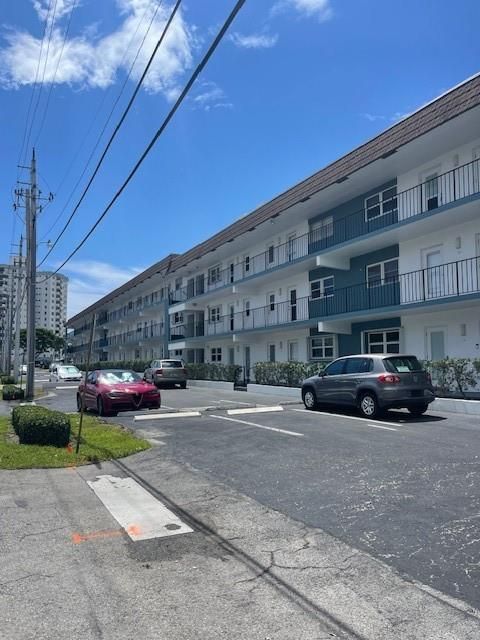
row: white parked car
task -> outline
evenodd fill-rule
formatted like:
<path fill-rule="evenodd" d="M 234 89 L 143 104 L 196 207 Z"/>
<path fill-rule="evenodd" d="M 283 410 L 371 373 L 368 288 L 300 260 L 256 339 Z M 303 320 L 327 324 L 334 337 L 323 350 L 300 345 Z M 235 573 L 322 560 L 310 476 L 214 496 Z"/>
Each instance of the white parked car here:
<path fill-rule="evenodd" d="M 49 378 L 51 382 L 66 382 L 70 381 L 75 382 L 80 382 L 83 377 L 82 373 L 78 368 L 73 365 L 69 365 L 55 364 L 51 369 L 50 373 Z"/>
<path fill-rule="evenodd" d="M 27 373 L 27 366 L 26 364 L 22 364 L 20 367 L 20 374 L 22 375 L 26 375 Z"/>

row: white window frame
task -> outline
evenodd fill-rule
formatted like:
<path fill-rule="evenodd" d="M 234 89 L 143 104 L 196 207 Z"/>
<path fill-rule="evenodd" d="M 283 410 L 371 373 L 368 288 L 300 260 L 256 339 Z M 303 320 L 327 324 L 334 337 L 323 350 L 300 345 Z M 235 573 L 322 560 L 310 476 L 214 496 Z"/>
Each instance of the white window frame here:
<path fill-rule="evenodd" d="M 398 198 L 397 185 L 391 185 L 391 186 L 370 195 L 364 199 L 364 210 L 365 222 L 369 222 L 391 213 L 398 211 Z M 395 208 L 384 211 L 384 203 L 390 202 L 394 199 L 397 199 L 397 205 Z M 379 207 L 379 213 L 371 217 L 368 216 L 368 212 L 377 207 Z M 368 206 L 368 201 L 378 196 L 379 201 L 373 205 Z M 396 194 L 384 199 L 384 194 L 392 190 L 393 188 Z"/>
<path fill-rule="evenodd" d="M 276 305 L 276 297 L 274 292 L 269 292 L 267 295 L 267 311 L 271 313 L 275 311 Z M 273 301 L 272 299 L 273 296 Z"/>
<path fill-rule="evenodd" d="M 388 259 L 383 261 L 366 265 L 365 269 L 365 273 L 367 288 L 373 288 L 387 284 L 391 284 L 394 282 L 398 282 L 399 276 L 399 257 Z M 397 261 L 397 273 L 396 280 L 386 282 L 385 275 L 385 264 L 393 261 Z M 380 274 L 380 280 L 375 281 L 371 283 L 368 277 L 368 270 L 372 268 L 380 266 L 381 273 Z"/>
<path fill-rule="evenodd" d="M 277 357 L 276 350 L 276 344 L 274 343 L 269 343 L 267 346 L 267 361 L 270 362 L 277 362 L 276 355 Z M 273 352 L 274 358 L 272 361 L 271 356 L 271 349 L 273 346 Z"/>
<path fill-rule="evenodd" d="M 310 225 L 310 233 L 317 232 L 311 241 L 311 242 L 315 242 L 333 236 L 334 231 L 333 226 L 333 216 L 326 216 L 316 221 Z"/>
<path fill-rule="evenodd" d="M 334 275 L 330 275 L 332 276 L 327 276 L 310 282 L 310 296 L 312 300 L 316 300 L 331 297 L 333 297 L 335 292 L 335 279 Z M 325 294 L 325 281 L 330 280 L 330 278 L 333 282 L 333 292 L 331 293 Z M 319 294 L 314 296 L 313 285 L 316 285 L 318 282 L 320 286 L 318 290 Z"/>
<path fill-rule="evenodd" d="M 391 355 L 395 355 L 395 353 L 401 353 L 402 338 L 402 334 L 401 327 L 390 327 L 392 328 L 379 329 L 375 329 L 367 330 L 362 333 L 362 342 L 365 346 L 366 353 L 372 354 L 379 353 L 383 353 Z M 377 344 L 382 344 L 382 352 L 370 352 L 370 345 L 368 335 L 376 333 L 383 333 L 383 338 L 382 343 L 374 343 Z M 386 334 L 392 332 L 398 332 L 398 352 L 388 352 L 386 348 L 388 344 L 396 344 L 396 342 L 387 342 Z"/>
<path fill-rule="evenodd" d="M 243 262 L 244 274 L 250 273 L 251 271 L 251 259 L 250 255 L 245 255 L 243 259 Z"/>
<path fill-rule="evenodd" d="M 311 336 L 309 339 L 309 359 L 315 361 L 333 360 L 338 357 L 338 342 L 336 334 L 326 334 L 324 335 Z M 326 356 L 324 350 L 328 348 L 333 350 L 333 356 Z M 332 345 L 328 344 L 329 345 L 324 344 L 326 339 L 332 339 Z M 318 350 L 317 349 L 321 350 L 322 355 L 314 355 L 314 350 Z M 315 341 L 321 342 L 315 346 Z"/>
<path fill-rule="evenodd" d="M 220 263 L 213 266 L 208 269 L 208 285 L 214 285 L 220 282 L 221 280 L 221 265 Z"/>
<path fill-rule="evenodd" d="M 267 259 L 266 261 L 268 265 L 271 265 L 275 263 L 275 244 L 271 243 L 267 245 L 266 251 Z"/>
<path fill-rule="evenodd" d="M 208 312 L 208 318 L 209 324 L 214 324 L 220 322 L 221 316 L 221 305 L 218 305 L 214 307 L 209 307 Z"/>
<path fill-rule="evenodd" d="M 222 347 L 211 347 L 210 350 L 210 354 L 211 362 L 215 362 L 219 363 L 222 362 Z"/>

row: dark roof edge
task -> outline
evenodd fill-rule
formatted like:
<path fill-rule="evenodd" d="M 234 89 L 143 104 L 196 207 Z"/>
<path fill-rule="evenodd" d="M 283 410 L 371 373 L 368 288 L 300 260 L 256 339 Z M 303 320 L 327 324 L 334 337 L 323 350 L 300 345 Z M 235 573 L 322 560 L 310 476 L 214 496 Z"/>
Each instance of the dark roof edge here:
<path fill-rule="evenodd" d="M 172 253 L 148 268 L 125 283 L 93 303 L 88 307 L 69 319 L 67 322 L 67 326 L 81 319 L 82 317 L 92 313 L 106 303 L 144 281 L 163 270 L 165 270 L 165 275 L 169 272 L 174 259 L 179 255 L 175 253 Z"/>

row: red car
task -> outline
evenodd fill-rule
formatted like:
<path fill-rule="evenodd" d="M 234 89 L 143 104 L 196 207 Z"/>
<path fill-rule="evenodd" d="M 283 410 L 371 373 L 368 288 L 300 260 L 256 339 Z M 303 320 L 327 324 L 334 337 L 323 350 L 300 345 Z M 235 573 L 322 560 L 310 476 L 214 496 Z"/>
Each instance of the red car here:
<path fill-rule="evenodd" d="M 130 370 L 116 369 L 96 370 L 88 374 L 86 385 L 80 384 L 77 394 L 77 410 L 81 411 L 83 399 L 85 409 L 95 409 L 99 415 L 116 415 L 120 411 L 126 411 L 144 409 L 159 409 L 161 404 L 160 393 L 156 386 L 143 380 L 140 375 Z"/>

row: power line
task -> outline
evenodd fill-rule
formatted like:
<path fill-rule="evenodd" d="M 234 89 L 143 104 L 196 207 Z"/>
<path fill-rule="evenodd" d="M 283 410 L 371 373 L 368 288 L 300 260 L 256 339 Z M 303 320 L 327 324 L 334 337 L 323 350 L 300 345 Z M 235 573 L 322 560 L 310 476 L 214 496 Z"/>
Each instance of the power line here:
<path fill-rule="evenodd" d="M 70 28 L 74 11 L 78 3 L 78 0 L 74 0 L 74 2 L 70 11 L 67 25 L 65 31 L 63 40 L 59 56 L 57 62 L 55 70 L 54 75 L 50 83 L 49 91 L 47 96 L 47 100 L 44 108 L 42 117 L 38 132 L 34 142 L 34 146 L 36 146 L 42 132 L 48 110 L 52 92 L 55 81 L 58 71 L 61 59 L 62 58 L 66 42 Z M 53 27 L 53 19 L 52 21 L 52 29 Z M 48 50 L 47 52 L 47 58 L 48 56 Z M 45 74 L 45 68 L 44 70 L 44 76 Z"/>
<path fill-rule="evenodd" d="M 137 84 L 131 97 L 104 150 L 101 155 L 91 176 L 78 201 L 64 226 L 48 252 L 38 266 L 39 267 L 42 265 L 54 249 L 68 227 L 71 221 L 75 215 L 85 197 L 99 170 L 116 136 L 131 108 L 155 57 L 177 12 L 182 0 L 177 1 L 157 43 Z"/>
<path fill-rule="evenodd" d="M 238 0 L 233 9 L 201 61 L 198 65 L 170 111 L 146 148 L 124 181 L 100 216 L 81 241 L 57 269 L 40 282 L 44 282 L 60 271 L 67 263 L 79 250 L 93 233 L 134 176 L 143 162 L 150 152 L 159 138 L 166 128 L 187 95 L 196 80 L 217 48 L 229 27 L 244 4 L 246 0 Z"/>
<path fill-rule="evenodd" d="M 36 88 L 38 79 L 45 37 L 48 25 L 48 17 L 49 17 L 53 2 L 53 0 L 51 0 L 48 8 L 43 31 L 42 38 L 40 46 L 40 50 L 36 68 L 35 77 L 31 94 L 28 108 L 20 151 L 17 164 L 18 166 L 21 162 L 22 156 L 26 139 L 32 103 Z M 17 180 L 18 178 L 18 172 L 17 174 Z"/>
<path fill-rule="evenodd" d="M 55 19 L 57 4 L 58 0 L 54 0 L 54 5 L 52 15 L 50 19 L 50 29 L 47 43 L 47 47 L 43 69 L 42 78 L 39 84 L 37 99 L 33 111 L 25 147 L 25 152 L 23 164 L 25 164 L 26 157 L 28 150 L 29 143 L 34 123 L 40 100 L 45 77 L 49 54 Z M 51 0 L 49 7 L 49 11 L 53 2 Z M 48 15 L 47 17 L 47 23 L 48 21 Z"/>
<path fill-rule="evenodd" d="M 86 172 L 95 152 L 97 149 L 119 101 L 129 80 L 137 60 L 163 0 L 157 0 L 157 5 L 132 63 L 119 92 L 114 102 L 102 129 L 82 171 L 71 192 L 64 206 L 47 231 L 42 237 L 42 240 L 47 237 L 63 215 L 67 208 L 77 188 Z M 64 175 L 57 189 L 57 193 L 60 191 L 71 169 L 75 162 L 84 143 L 91 131 L 104 104 L 108 91 L 102 98 L 80 146 L 78 150 Z M 119 66 L 122 66 L 130 47 L 138 32 L 139 28 L 145 17 L 150 7 L 148 5 L 138 23 L 134 33 L 128 44 L 121 62 Z"/>

